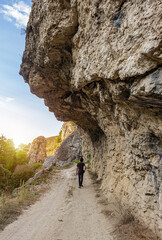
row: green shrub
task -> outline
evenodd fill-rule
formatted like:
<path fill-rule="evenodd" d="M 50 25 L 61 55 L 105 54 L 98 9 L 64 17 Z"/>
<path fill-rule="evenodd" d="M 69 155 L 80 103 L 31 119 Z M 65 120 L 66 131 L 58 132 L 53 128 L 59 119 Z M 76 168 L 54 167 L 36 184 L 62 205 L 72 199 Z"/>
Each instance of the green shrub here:
<path fill-rule="evenodd" d="M 88 164 L 87 168 L 89 169 L 90 168 L 91 160 L 91 154 L 89 152 L 87 155 L 87 160 L 88 158 L 87 162 Z"/>
<path fill-rule="evenodd" d="M 0 164 L 2 164 L 4 168 L 5 168 L 11 171 L 15 168 L 15 151 L 14 144 L 12 139 L 8 139 L 6 138 L 2 135 L 1 137 L 0 135 Z"/>
<path fill-rule="evenodd" d="M 24 182 L 22 182 L 21 181 L 20 186 L 22 188 L 18 189 L 17 195 L 17 199 L 18 203 L 20 203 L 27 199 L 31 197 L 31 193 L 30 192 L 25 186 Z"/>
<path fill-rule="evenodd" d="M 79 163 L 81 161 L 79 160 L 75 160 L 75 163 Z"/>
<path fill-rule="evenodd" d="M 19 187 L 22 182 L 25 182 L 34 175 L 35 172 L 34 171 L 32 167 L 28 165 L 17 165 L 14 172 L 12 176 L 12 182 L 13 180 L 12 187 L 14 188 Z"/>
<path fill-rule="evenodd" d="M 34 172 L 35 172 L 42 167 L 43 164 L 39 162 L 40 163 L 31 163 L 27 165 L 27 166 L 31 167 Z"/>
<path fill-rule="evenodd" d="M 17 150 L 16 153 L 16 160 L 17 164 L 22 165 L 23 165 L 29 162 L 29 160 L 27 156 L 27 152 L 26 152 L 23 150 Z"/>
<path fill-rule="evenodd" d="M 2 164 L 0 164 L 0 189 L 3 190 L 7 190 L 9 187 L 11 175 L 11 173 L 8 169 L 4 168 Z"/>

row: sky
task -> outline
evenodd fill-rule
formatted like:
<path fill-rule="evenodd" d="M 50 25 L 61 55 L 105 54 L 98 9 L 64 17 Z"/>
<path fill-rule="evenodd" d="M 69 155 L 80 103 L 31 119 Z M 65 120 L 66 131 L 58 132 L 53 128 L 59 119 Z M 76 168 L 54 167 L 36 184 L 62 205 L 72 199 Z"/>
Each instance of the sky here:
<path fill-rule="evenodd" d="M 19 144 L 23 143 L 27 144 L 33 141 L 36 137 L 41 136 L 49 137 L 58 135 L 63 123 L 56 120 L 56 119 L 53 113 L 49 112 L 48 108 L 44 105 L 44 101 L 31 93 L 28 85 L 24 82 L 23 78 L 19 75 L 19 71 L 23 53 L 25 46 L 25 34 L 22 34 L 22 29 L 25 29 L 30 11 L 31 4 L 32 4 L 30 0 L 0 0 L 0 136 L 3 135 L 7 138 L 13 139 L 16 148 Z"/>

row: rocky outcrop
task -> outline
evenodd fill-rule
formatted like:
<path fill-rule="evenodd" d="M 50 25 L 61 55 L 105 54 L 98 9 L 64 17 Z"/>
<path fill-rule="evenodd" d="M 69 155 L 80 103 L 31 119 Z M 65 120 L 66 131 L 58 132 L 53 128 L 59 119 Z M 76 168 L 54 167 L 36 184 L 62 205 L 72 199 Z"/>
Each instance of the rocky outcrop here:
<path fill-rule="evenodd" d="M 63 141 L 71 134 L 75 131 L 77 130 L 77 128 L 76 124 L 75 124 L 72 122 L 64 122 L 63 126 L 62 124 L 61 135 L 61 140 Z"/>
<path fill-rule="evenodd" d="M 91 168 L 98 173 L 98 178 L 102 179 L 102 188 L 108 198 L 127 206 L 136 218 L 159 234 L 162 233 L 162 142 L 162 56 L 161 52 L 162 44 L 161 37 L 162 29 L 160 23 L 162 8 L 161 1 L 157 0 L 100 0 L 91 1 L 71 0 L 41 1 L 34 1 L 26 32 L 26 47 L 20 72 L 30 86 L 31 92 L 44 99 L 46 104 L 59 120 L 66 121 L 73 121 L 82 128 L 83 149 L 84 157 L 91 159 Z"/>
<path fill-rule="evenodd" d="M 43 164 L 43 168 L 48 170 L 52 169 L 50 168 L 56 164 L 56 160 L 55 156 L 48 156 L 45 160 Z"/>
<path fill-rule="evenodd" d="M 67 163 L 74 162 L 75 160 L 79 160 L 82 155 L 82 142 L 80 137 L 78 133 L 78 131 L 76 131 L 74 132 L 66 138 L 58 150 L 55 156 L 56 160 L 56 162 L 60 161 L 65 162 L 69 162 Z"/>
<path fill-rule="evenodd" d="M 73 162 L 76 160 L 79 160 L 82 155 L 82 141 L 78 132 L 79 131 L 75 131 L 65 139 L 57 151 L 55 155 L 56 156 L 50 156 L 46 158 L 43 164 L 43 168 L 48 170 L 54 165 L 59 166 L 63 166 Z"/>
<path fill-rule="evenodd" d="M 60 147 L 59 147 L 54 155 L 46 158 L 43 164 L 43 168 L 47 170 L 49 170 L 52 166 L 56 165 L 57 166 L 62 166 L 72 163 L 76 160 L 79 160 L 82 155 L 82 141 L 78 131 L 74 130 L 73 125 L 71 129 L 71 122 L 70 125 L 69 123 L 65 124 L 65 122 L 63 125 L 65 129 L 65 134 L 62 136 L 66 136 L 65 140 L 61 143 Z M 73 129 L 72 133 L 69 136 L 69 132 Z M 69 125 L 70 126 L 70 127 L 68 130 Z M 75 127 L 76 129 L 76 126 Z M 63 127 L 62 128 L 63 130 Z"/>
<path fill-rule="evenodd" d="M 30 146 L 28 156 L 30 160 L 29 159 L 29 163 L 44 162 L 44 161 L 46 157 L 46 141 L 45 137 L 41 136 L 37 137 L 37 138 L 33 140 L 32 144 Z"/>

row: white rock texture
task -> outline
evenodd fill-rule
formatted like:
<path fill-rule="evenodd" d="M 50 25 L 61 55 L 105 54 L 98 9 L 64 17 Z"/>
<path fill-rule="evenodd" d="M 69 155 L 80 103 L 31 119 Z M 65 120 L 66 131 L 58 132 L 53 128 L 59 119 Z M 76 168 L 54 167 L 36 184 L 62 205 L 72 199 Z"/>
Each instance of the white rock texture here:
<path fill-rule="evenodd" d="M 45 103 L 58 119 L 64 121 L 72 121 L 82 128 L 81 133 L 83 141 L 83 150 L 84 158 L 91 160 L 91 168 L 98 174 L 98 178 L 102 179 L 102 188 L 109 199 L 120 203 L 130 209 L 134 216 L 158 234 L 162 236 L 162 157 L 162 64 L 162 26 L 161 22 L 162 4 L 161 0 L 96 0 L 92 1 L 86 0 L 48 0 L 44 1 L 36 0 L 33 4 L 26 32 L 26 46 L 21 67 L 20 73 L 30 86 L 31 92 L 44 99 Z"/>

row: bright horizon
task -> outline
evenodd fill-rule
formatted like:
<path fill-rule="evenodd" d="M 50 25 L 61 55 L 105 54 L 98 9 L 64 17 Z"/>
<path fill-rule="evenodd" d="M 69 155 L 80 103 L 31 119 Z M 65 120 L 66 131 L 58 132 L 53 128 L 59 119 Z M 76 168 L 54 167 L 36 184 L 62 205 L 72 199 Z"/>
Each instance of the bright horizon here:
<path fill-rule="evenodd" d="M 4 135 L 6 138 L 13 139 L 16 148 L 21 143 L 27 144 L 33 141 L 33 139 L 39 136 L 49 137 L 58 135 L 63 123 L 56 120 L 54 114 L 50 112 L 44 104 L 43 100 L 30 93 L 29 85 L 24 82 L 23 78 L 19 75 L 19 71 L 22 57 L 25 46 L 25 35 L 21 35 L 21 29 L 25 29 L 30 11 L 31 1 L 29 0 L 20 1 L 16 0 L 1 0 L 0 7 L 0 27 L 1 31 L 0 38 L 0 109 L 0 135 Z"/>

